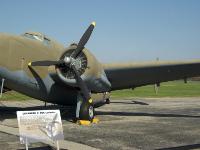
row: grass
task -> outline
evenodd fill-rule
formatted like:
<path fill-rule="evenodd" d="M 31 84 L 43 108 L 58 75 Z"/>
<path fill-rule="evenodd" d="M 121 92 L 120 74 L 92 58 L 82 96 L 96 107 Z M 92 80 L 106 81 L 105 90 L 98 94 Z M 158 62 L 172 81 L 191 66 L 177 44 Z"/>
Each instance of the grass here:
<path fill-rule="evenodd" d="M 154 89 L 154 85 L 150 85 L 141 87 L 139 87 L 133 90 L 131 89 L 122 90 L 114 91 L 111 93 L 111 97 L 114 98 L 119 98 L 138 97 L 199 97 L 200 95 L 200 81 L 188 81 L 188 83 L 186 84 L 182 81 L 175 81 L 171 82 L 161 83 L 161 86 L 160 86 L 157 94 L 156 94 Z"/>
<path fill-rule="evenodd" d="M 137 89 L 131 90 L 133 89 L 120 90 L 111 92 L 111 98 L 121 98 L 140 97 L 200 97 L 200 81 L 188 81 L 188 83 L 186 84 L 182 81 L 175 81 L 171 82 L 161 83 L 161 86 L 159 87 L 158 94 L 155 93 L 154 89 L 154 85 L 150 85 L 136 88 Z M 10 92 L 3 93 L 3 96 L 0 100 L 18 100 L 18 101 L 34 99 L 19 93 L 18 93 L 14 91 L 8 91 Z"/>
<path fill-rule="evenodd" d="M 12 101 L 13 100 L 14 101 L 18 100 L 17 101 L 29 100 L 34 98 L 32 98 L 27 96 L 14 91 L 9 91 L 5 93 L 3 93 L 2 98 L 0 98 L 1 101 L 9 100 Z"/>

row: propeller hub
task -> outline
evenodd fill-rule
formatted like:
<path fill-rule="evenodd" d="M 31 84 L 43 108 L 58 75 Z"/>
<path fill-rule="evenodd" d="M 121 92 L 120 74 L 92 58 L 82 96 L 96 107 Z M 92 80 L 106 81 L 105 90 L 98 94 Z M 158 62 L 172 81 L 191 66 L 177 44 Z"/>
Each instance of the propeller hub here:
<path fill-rule="evenodd" d="M 77 58 L 78 59 L 73 59 L 72 57 L 72 61 L 70 65 L 72 69 L 72 65 L 78 70 L 82 68 L 82 64 L 81 59 Z"/>
<path fill-rule="evenodd" d="M 71 58 L 69 57 L 65 57 L 64 60 L 65 64 L 70 64 L 71 62 Z"/>
<path fill-rule="evenodd" d="M 74 51 L 76 47 L 68 47 L 70 48 L 66 49 L 66 52 L 61 56 L 60 60 L 64 61 L 62 62 L 64 63 L 60 66 L 57 66 L 57 72 L 62 76 L 64 77 L 62 78 L 71 79 L 75 79 L 74 72 L 72 69 L 72 66 L 76 67 L 75 68 L 79 73 L 81 75 L 84 73 L 87 67 L 87 58 L 85 54 L 86 53 L 80 52 L 79 55 L 75 58 L 71 57 L 71 55 Z"/>

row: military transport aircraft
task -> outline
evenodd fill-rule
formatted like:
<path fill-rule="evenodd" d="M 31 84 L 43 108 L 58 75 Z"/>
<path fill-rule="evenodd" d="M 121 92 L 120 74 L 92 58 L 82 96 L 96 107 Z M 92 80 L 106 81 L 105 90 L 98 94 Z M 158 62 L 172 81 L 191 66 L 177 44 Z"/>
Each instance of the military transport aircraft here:
<path fill-rule="evenodd" d="M 96 23 L 94 21 L 85 32 L 78 43 L 78 44 L 73 43 L 67 48 L 43 34 L 35 32 L 27 32 L 19 36 L 0 33 L 0 79 L 6 82 L 2 82 L 2 86 L 6 89 L 14 90 L 29 96 L 43 101 L 65 105 L 72 105 L 76 106 L 76 115 L 77 119 L 87 120 L 91 121 L 94 117 L 94 109 L 98 103 L 105 101 L 105 97 L 107 93 L 116 90 L 129 88 L 133 88 L 150 84 L 158 84 L 161 82 L 180 79 L 186 79 L 189 77 L 200 76 L 200 60 L 177 62 L 163 62 L 131 63 L 121 64 L 123 63 L 104 64 L 100 63 L 90 51 L 84 47 L 89 39 Z M 94 97 L 99 94 L 102 96 L 100 101 Z"/>

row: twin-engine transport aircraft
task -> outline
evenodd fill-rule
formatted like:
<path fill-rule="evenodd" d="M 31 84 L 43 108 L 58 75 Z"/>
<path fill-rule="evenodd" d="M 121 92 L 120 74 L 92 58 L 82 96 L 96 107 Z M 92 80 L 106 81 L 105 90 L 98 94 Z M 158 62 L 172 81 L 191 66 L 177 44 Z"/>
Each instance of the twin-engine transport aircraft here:
<path fill-rule="evenodd" d="M 94 117 L 94 109 L 98 103 L 105 101 L 105 94 L 114 90 L 139 87 L 140 86 L 151 84 L 158 84 L 162 82 L 180 79 L 186 79 L 189 77 L 200 76 L 200 60 L 180 62 L 159 62 L 161 61 L 144 63 L 110 64 L 101 64 L 90 51 L 84 47 L 89 39 L 95 26 L 95 22 L 93 22 L 84 33 L 78 44 L 72 44 L 66 48 L 62 45 L 40 33 L 28 32 L 20 36 L 4 34 L 0 33 L 0 80 L 5 81 L 3 87 L 8 90 L 8 89 L 16 91 L 37 99 L 48 102 L 65 105 L 76 105 L 76 115 L 77 119 L 86 120 L 92 120 Z M 101 92 L 101 100 L 95 99 L 95 95 L 99 95 Z"/>

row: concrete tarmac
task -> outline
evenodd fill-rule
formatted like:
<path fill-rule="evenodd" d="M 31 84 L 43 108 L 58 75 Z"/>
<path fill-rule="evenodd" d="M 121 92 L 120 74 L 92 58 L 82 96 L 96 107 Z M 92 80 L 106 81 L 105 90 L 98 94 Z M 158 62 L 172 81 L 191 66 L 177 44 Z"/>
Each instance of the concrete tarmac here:
<path fill-rule="evenodd" d="M 111 150 L 120 149 L 124 150 L 141 149 L 150 150 L 156 149 L 167 150 L 200 149 L 200 98 L 131 98 L 133 99 L 111 100 L 111 103 L 96 109 L 96 115 L 100 120 L 99 124 L 93 124 L 90 126 L 80 126 L 72 122 L 73 114 L 74 109 L 67 107 L 59 107 L 62 111 L 62 118 L 65 140 L 74 142 L 73 144 L 79 143 L 83 145 L 99 149 Z M 42 109 L 41 104 L 43 107 L 43 102 L 37 101 L 27 101 L 23 102 L 2 102 L 0 108 L 0 115 L 1 125 L 10 127 L 17 128 L 17 122 L 15 112 L 17 110 L 23 110 L 24 107 L 30 107 L 25 109 L 25 110 Z M 4 133 L 1 129 L 0 136 L 0 149 L 24 149 L 24 145 L 19 144 L 19 138 L 15 135 Z M 32 149 L 53 149 L 44 143 L 31 144 Z M 47 109 L 57 109 L 57 106 L 48 106 Z M 77 148 L 81 150 L 81 147 Z"/>

